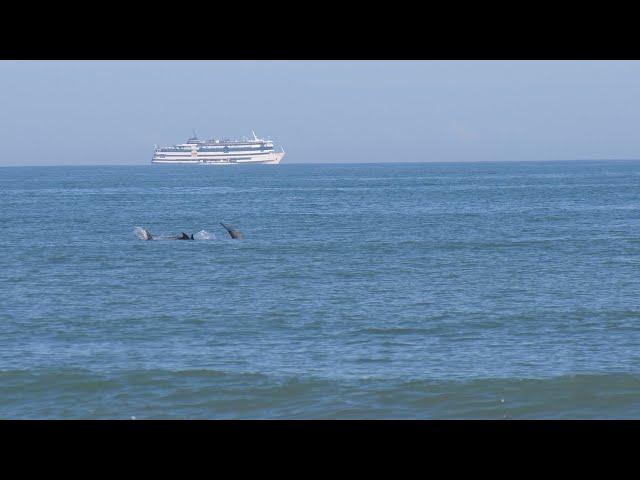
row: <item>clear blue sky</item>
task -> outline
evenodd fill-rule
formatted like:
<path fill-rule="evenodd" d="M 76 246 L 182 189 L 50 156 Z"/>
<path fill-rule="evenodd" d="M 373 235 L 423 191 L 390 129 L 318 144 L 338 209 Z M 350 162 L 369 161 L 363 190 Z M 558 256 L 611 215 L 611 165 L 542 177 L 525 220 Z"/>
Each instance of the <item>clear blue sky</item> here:
<path fill-rule="evenodd" d="M 334 162 L 567 160 L 576 159 L 640 159 L 640 61 L 599 61 L 0 61 L 0 165 L 89 164 L 149 164 L 154 144 L 164 145 L 184 142 L 195 128 L 200 138 L 248 136 L 253 128 L 260 136 L 271 136 L 288 151 L 283 163 Z"/>

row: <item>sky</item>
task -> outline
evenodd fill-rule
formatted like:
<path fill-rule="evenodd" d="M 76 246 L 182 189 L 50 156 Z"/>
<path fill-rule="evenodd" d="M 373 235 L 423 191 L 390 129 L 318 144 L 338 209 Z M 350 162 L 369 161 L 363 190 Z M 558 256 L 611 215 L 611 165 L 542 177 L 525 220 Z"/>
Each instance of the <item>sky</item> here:
<path fill-rule="evenodd" d="M 253 129 L 261 137 L 270 137 L 287 152 L 282 163 L 521 161 L 597 159 L 640 159 L 640 61 L 135 61 L 0 61 L 0 165 L 150 164 L 154 144 L 165 146 L 185 142 L 194 129 L 200 138 L 250 136 Z"/>

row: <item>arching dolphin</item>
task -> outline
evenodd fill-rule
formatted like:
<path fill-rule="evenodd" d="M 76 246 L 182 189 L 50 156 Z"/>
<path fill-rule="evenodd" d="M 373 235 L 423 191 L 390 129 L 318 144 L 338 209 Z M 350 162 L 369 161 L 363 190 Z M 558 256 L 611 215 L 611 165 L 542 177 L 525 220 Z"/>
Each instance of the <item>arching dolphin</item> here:
<path fill-rule="evenodd" d="M 223 223 L 219 223 L 227 230 L 232 239 L 243 239 L 243 236 L 240 231 L 239 231 L 231 226 L 228 226 Z"/>
<path fill-rule="evenodd" d="M 172 239 L 179 240 L 194 240 L 193 235 L 190 236 L 183 232 L 182 231 L 181 235 L 173 237 L 169 237 Z"/>
<path fill-rule="evenodd" d="M 137 231 L 139 231 L 141 235 L 141 239 L 146 240 L 153 240 L 153 236 L 151 234 L 147 229 L 141 228 Z"/>

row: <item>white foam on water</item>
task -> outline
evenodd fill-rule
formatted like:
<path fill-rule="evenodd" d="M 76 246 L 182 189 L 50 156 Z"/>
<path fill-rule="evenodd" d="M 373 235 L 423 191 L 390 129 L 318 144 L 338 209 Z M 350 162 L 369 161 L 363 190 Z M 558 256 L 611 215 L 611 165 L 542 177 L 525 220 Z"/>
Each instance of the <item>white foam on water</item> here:
<path fill-rule="evenodd" d="M 205 230 L 201 230 L 193 235 L 194 240 L 215 240 L 216 238 L 215 234 Z M 133 232 L 139 239 L 144 240 L 149 240 L 148 236 L 149 232 L 145 229 L 136 225 Z M 154 235 L 153 240 L 162 240 L 173 239 L 173 236 L 159 235 Z"/>
<path fill-rule="evenodd" d="M 202 230 L 194 234 L 194 239 L 197 240 L 212 240 L 216 239 L 216 235 L 205 230 Z"/>

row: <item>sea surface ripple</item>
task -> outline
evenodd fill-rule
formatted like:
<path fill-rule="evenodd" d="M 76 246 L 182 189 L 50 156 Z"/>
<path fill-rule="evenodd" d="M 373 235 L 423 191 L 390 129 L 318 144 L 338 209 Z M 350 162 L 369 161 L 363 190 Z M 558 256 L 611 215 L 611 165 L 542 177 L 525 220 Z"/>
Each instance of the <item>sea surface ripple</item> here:
<path fill-rule="evenodd" d="M 213 167 L 181 166 L 21 167 L 0 170 L 0 418 L 478 418 L 501 419 L 554 418 L 640 418 L 640 161 L 578 161 L 568 162 L 298 165 Z M 159 236 L 201 232 L 196 241 L 141 241 L 133 232 L 138 225 Z M 231 223 L 244 234 L 244 241 L 231 240 L 218 222 Z"/>

